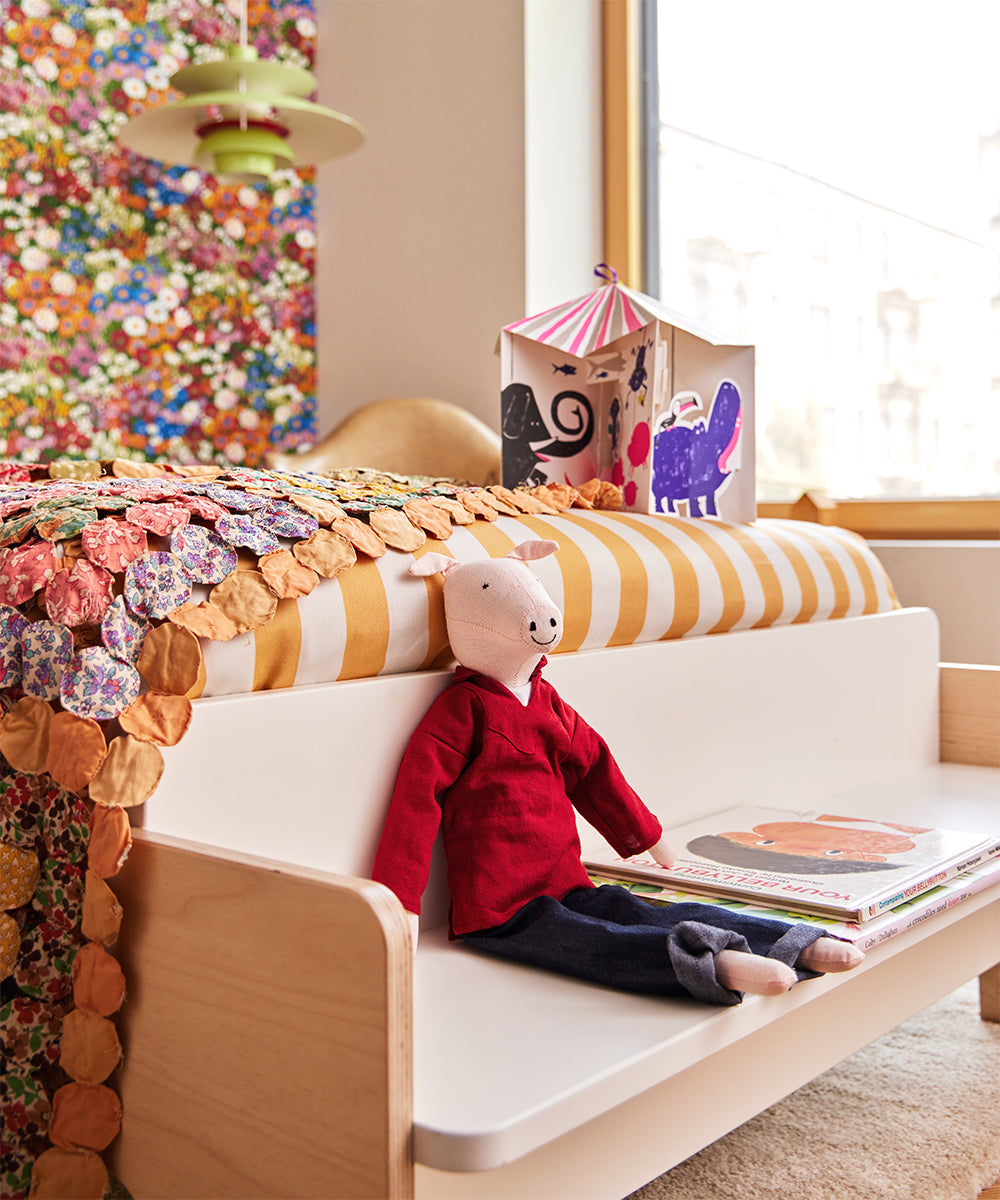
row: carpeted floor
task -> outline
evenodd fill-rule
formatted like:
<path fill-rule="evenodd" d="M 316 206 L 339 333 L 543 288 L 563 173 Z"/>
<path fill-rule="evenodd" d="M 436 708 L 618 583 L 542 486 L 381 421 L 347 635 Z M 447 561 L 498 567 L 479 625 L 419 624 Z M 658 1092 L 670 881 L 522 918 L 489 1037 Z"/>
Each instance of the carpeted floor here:
<path fill-rule="evenodd" d="M 971 1200 L 1000 1177 L 1000 1024 L 979 1020 L 977 983 L 964 986 L 703 1151 L 634 1193 L 628 1200 Z"/>

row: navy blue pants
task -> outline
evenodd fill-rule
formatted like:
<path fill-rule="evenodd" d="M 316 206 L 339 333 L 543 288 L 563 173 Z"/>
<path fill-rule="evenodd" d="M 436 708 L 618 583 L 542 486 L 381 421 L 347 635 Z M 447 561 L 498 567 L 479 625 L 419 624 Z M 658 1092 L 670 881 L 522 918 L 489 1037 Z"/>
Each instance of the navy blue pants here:
<path fill-rule="evenodd" d="M 623 990 L 647 994 L 689 995 L 701 1000 L 727 1005 L 739 1004 L 743 994 L 724 987 L 716 978 L 714 958 L 723 948 L 749 952 L 778 960 L 795 969 L 801 980 L 817 974 L 794 966 L 802 950 L 823 935 L 822 930 L 806 923 L 791 925 L 695 902 L 656 906 L 618 885 L 573 889 L 560 901 L 546 895 L 531 900 L 503 925 L 461 936 L 469 945 L 490 954 Z"/>

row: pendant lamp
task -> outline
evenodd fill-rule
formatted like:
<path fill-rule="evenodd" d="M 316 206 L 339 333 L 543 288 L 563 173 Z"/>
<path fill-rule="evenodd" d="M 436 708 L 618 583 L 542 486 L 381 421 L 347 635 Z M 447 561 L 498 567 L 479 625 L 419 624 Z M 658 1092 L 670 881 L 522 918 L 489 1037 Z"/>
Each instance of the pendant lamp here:
<path fill-rule="evenodd" d="M 366 132 L 356 120 L 305 98 L 316 90 L 316 81 L 311 72 L 258 58 L 257 49 L 247 43 L 247 0 L 241 4 L 239 45 L 230 47 L 226 59 L 184 67 L 171 76 L 170 85 L 185 94 L 182 100 L 154 108 L 129 121 L 119 133 L 119 143 L 145 157 L 200 168 L 227 182 L 265 182 L 274 170 L 318 163 L 353 151 L 362 144 Z"/>

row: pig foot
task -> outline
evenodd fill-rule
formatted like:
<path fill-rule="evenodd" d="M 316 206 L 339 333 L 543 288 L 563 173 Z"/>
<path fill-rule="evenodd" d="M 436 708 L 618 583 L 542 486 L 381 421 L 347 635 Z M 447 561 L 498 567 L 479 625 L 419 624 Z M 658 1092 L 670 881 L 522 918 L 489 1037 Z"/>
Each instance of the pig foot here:
<path fill-rule="evenodd" d="M 792 968 L 774 959 L 739 951 L 726 949 L 715 955 L 716 978 L 725 988 L 746 993 L 764 995 L 780 995 L 797 983 L 797 976 Z"/>
<path fill-rule="evenodd" d="M 865 957 L 863 953 L 850 943 L 828 937 L 821 937 L 804 949 L 799 955 L 796 965 L 805 969 L 823 973 L 830 973 L 848 971 L 857 966 Z"/>

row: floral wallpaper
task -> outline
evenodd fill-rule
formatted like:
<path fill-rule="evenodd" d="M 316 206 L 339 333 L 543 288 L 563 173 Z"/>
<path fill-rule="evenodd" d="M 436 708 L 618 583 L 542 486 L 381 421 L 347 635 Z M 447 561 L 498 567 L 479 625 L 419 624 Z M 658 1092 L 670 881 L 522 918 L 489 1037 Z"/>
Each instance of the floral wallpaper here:
<path fill-rule="evenodd" d="M 314 177 L 311 169 L 279 171 L 266 186 L 227 185 L 200 171 L 146 160 L 119 146 L 115 135 L 129 117 L 181 94 L 169 89 L 169 76 L 182 65 L 220 56 L 221 49 L 239 38 L 239 0 L 0 0 L 0 455 L 39 462 L 63 455 L 256 465 L 270 448 L 293 448 L 313 441 L 315 408 Z M 311 69 L 315 46 L 315 0 L 249 0 L 248 33 L 261 56 Z"/>

